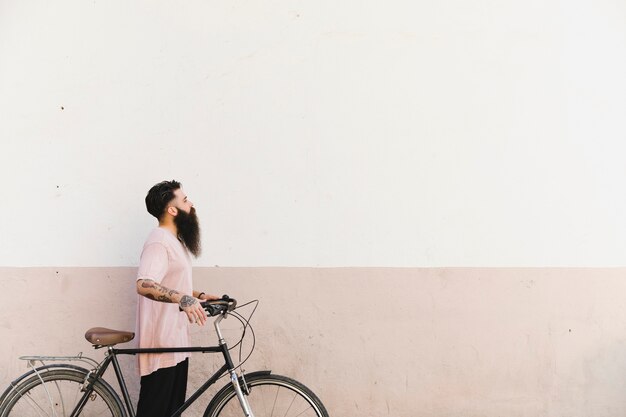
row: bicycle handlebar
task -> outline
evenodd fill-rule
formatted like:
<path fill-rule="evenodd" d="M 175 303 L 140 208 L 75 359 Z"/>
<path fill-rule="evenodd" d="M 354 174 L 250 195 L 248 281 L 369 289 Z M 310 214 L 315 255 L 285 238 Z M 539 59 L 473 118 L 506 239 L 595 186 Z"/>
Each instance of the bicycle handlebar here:
<path fill-rule="evenodd" d="M 231 311 L 236 308 L 237 302 L 235 299 L 231 298 L 227 295 L 223 295 L 221 299 L 215 300 L 201 301 L 200 304 L 205 310 L 209 316 L 215 316 L 219 314 L 223 314 Z M 183 310 L 179 305 L 179 311 L 183 311 Z"/>
<path fill-rule="evenodd" d="M 221 299 L 219 300 L 202 301 L 200 304 L 205 310 L 209 316 L 215 316 L 219 314 L 224 314 L 235 309 L 237 304 L 237 301 L 227 295 L 223 295 Z"/>

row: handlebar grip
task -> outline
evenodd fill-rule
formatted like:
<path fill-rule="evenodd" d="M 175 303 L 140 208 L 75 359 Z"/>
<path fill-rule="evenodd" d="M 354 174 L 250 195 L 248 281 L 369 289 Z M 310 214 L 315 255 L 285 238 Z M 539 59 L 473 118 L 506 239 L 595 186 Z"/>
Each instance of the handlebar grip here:
<path fill-rule="evenodd" d="M 236 308 L 237 302 L 235 299 L 231 298 L 227 295 L 223 295 L 221 300 L 215 300 L 203 301 L 199 304 L 205 309 L 209 316 L 215 316 L 219 314 L 223 314 Z"/>

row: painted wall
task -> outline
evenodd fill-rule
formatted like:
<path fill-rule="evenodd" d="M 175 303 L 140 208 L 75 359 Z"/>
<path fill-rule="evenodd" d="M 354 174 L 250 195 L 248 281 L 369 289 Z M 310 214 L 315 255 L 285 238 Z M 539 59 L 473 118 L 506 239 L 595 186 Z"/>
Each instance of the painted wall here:
<path fill-rule="evenodd" d="M 91 350 L 81 335 L 92 325 L 131 329 L 134 324 L 133 280 L 143 239 L 154 225 L 142 202 L 149 186 L 163 179 L 178 178 L 196 205 L 204 231 L 204 253 L 194 269 L 196 286 L 262 302 L 255 321 L 260 343 L 248 369 L 267 368 L 301 379 L 321 395 L 333 415 L 396 416 L 615 416 L 624 414 L 624 273 L 626 237 L 626 198 L 622 190 L 626 101 L 625 8 L 621 1 L 549 1 L 329 2 L 164 2 L 0 0 L 0 172 L 4 202 L 0 207 L 0 284 L 5 291 L 0 313 L 0 385 L 26 370 L 16 356 L 35 353 L 64 354 Z M 211 360 L 194 356 L 194 363 L 214 369 Z M 133 375 L 133 360 L 123 365 Z M 206 340 L 197 330 L 194 341 Z"/>
<path fill-rule="evenodd" d="M 243 300 L 261 300 L 252 322 L 257 337 L 255 351 L 245 370 L 269 369 L 302 381 L 320 395 L 332 415 L 456 417 L 502 416 L 523 417 L 548 416 L 622 416 L 626 411 L 626 331 L 626 302 L 624 296 L 624 269 L 459 268 L 195 268 L 193 277 L 199 288 L 218 288 Z M 0 274 L 16 293 L 35 297 L 12 297 L 4 301 L 0 329 L 4 343 L 0 344 L 0 382 L 6 384 L 10 378 L 27 370 L 16 358 L 21 355 L 83 353 L 101 358 L 101 351 L 94 352 L 82 336 L 89 327 L 102 326 L 120 329 L 133 329 L 135 296 L 132 292 L 135 268 L 2 268 Z M 191 363 L 190 392 L 220 365 L 216 358 L 194 354 Z M 123 361 L 135 399 L 138 390 L 133 358 Z M 192 339 L 197 344 L 215 344 L 215 338 L 196 326 Z M 227 340 L 232 344 L 241 334 L 234 320 L 225 322 Z M 210 399 L 206 395 L 190 415 L 199 415 Z"/>
<path fill-rule="evenodd" d="M 134 266 L 149 224 L 141 200 L 150 185 L 165 178 L 180 178 L 195 201 L 206 231 L 206 251 L 198 266 L 618 266 L 626 261 L 626 196 L 620 191 L 626 171 L 623 161 L 626 105 L 624 4 L 620 1 L 555 1 L 497 2 L 448 0 L 436 2 L 278 1 L 268 3 L 187 1 L 184 5 L 168 2 L 1 1 L 0 6 L 0 128 L 3 192 L 11 202 L 2 208 L 2 217 L 13 220 L 4 225 L 0 242 L 0 266 Z M 23 232 L 24 220 L 38 237 Z"/>

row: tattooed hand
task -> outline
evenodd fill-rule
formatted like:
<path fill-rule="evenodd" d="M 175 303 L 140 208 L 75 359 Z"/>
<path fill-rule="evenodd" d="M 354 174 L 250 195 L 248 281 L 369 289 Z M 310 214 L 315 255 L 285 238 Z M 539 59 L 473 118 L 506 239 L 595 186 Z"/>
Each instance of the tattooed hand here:
<path fill-rule="evenodd" d="M 198 323 L 200 326 L 204 325 L 207 319 L 206 313 L 196 298 L 194 298 L 188 295 L 184 295 L 180 300 L 179 305 L 182 310 L 187 314 L 190 323 Z"/>
<path fill-rule="evenodd" d="M 181 308 L 188 307 L 196 303 L 197 301 L 193 297 L 186 295 L 184 295 L 181 299 L 179 303 Z"/>

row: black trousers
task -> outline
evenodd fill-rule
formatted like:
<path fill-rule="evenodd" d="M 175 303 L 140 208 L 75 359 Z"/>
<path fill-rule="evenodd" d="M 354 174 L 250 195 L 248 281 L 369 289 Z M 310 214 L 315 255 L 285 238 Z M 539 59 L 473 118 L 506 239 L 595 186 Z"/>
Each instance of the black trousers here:
<path fill-rule="evenodd" d="M 137 417 L 170 417 L 185 401 L 188 372 L 188 358 L 173 367 L 159 369 L 151 374 L 141 377 L 141 385 L 137 410 Z"/>

